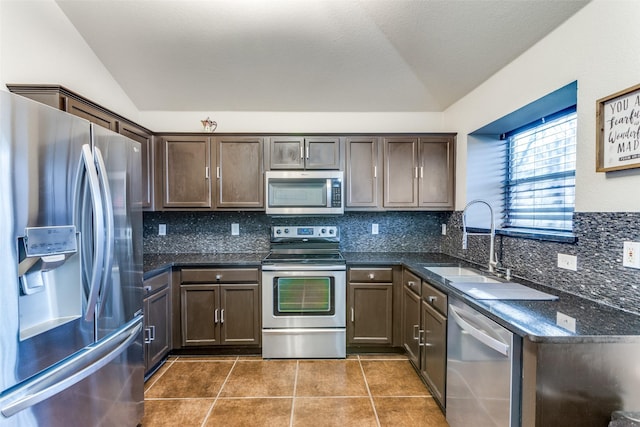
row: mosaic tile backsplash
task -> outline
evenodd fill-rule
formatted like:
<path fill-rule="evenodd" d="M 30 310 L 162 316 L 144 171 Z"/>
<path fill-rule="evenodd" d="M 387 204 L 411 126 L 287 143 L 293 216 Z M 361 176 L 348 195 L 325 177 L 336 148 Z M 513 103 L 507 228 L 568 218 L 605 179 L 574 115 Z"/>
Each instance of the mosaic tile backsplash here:
<path fill-rule="evenodd" d="M 340 227 L 341 237 L 340 250 L 350 252 L 440 252 L 440 237 L 441 224 L 445 222 L 449 215 L 442 213 L 408 212 L 381 212 L 377 213 L 353 212 L 339 216 L 325 217 L 272 217 L 262 213 L 240 212 L 146 212 L 144 216 L 144 253 L 244 253 L 265 252 L 269 250 L 269 238 L 271 225 L 336 225 Z M 231 226 L 234 222 L 239 224 L 240 234 L 236 236 L 231 236 Z M 158 236 L 158 224 L 166 224 L 167 236 Z M 379 225 L 379 234 L 371 235 L 371 226 L 374 222 Z"/>
<path fill-rule="evenodd" d="M 640 241 L 640 213 L 574 213 L 574 233 L 577 238 L 577 243 L 560 243 L 504 236 L 496 236 L 496 250 L 499 260 L 503 267 L 509 267 L 514 275 L 630 311 L 640 313 L 640 270 L 622 266 L 623 241 Z M 442 251 L 447 254 L 486 266 L 488 262 L 489 240 L 488 236 L 469 236 L 468 241 L 468 250 L 462 250 L 461 212 L 454 212 L 449 219 L 447 236 L 442 239 Z M 557 253 L 577 256 L 577 271 L 566 270 L 557 267 Z"/>
<path fill-rule="evenodd" d="M 342 235 L 341 250 L 348 252 L 441 252 L 485 266 L 488 260 L 488 237 L 470 236 L 468 250 L 461 250 L 461 211 L 452 213 L 432 212 L 350 212 L 336 217 L 271 217 L 263 213 L 241 212 L 145 212 L 144 217 L 144 253 L 252 253 L 268 251 L 270 227 L 274 225 L 339 225 Z M 496 236 L 496 247 L 501 265 L 511 268 L 514 275 L 640 314 L 640 270 L 622 267 L 622 246 L 624 241 L 640 241 L 640 213 L 576 213 L 574 217 L 574 233 L 577 237 L 577 243 L 560 243 L 503 236 Z M 578 272 L 557 268 L 557 253 L 576 255 L 578 260 Z M 231 236 L 231 223 L 239 223 L 240 236 Z M 158 224 L 167 224 L 167 236 L 158 236 Z M 371 235 L 372 223 L 379 224 L 379 235 Z M 446 237 L 441 235 L 441 224 L 448 224 Z"/>

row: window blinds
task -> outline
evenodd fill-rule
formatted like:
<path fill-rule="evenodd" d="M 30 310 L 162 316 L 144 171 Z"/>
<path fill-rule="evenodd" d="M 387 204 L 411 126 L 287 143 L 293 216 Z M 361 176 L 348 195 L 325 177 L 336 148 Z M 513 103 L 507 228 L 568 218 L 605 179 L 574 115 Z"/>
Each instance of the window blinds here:
<path fill-rule="evenodd" d="M 525 228 L 564 231 L 571 231 L 575 200 L 576 136 L 576 111 L 574 106 L 551 117 L 512 132 L 506 136 L 508 154 L 507 177 L 506 181 L 504 223 L 504 227 Z"/>

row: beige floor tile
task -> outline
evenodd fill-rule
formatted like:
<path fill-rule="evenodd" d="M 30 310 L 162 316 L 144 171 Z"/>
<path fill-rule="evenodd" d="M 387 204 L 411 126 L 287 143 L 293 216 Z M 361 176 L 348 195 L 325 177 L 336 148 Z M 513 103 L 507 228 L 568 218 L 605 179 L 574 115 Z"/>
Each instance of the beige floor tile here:
<path fill-rule="evenodd" d="M 296 389 L 296 396 L 368 396 L 362 372 L 359 361 L 355 360 L 304 360 L 299 362 Z"/>
<path fill-rule="evenodd" d="M 276 360 L 264 361 L 260 360 L 252 361 L 245 361 L 239 360 L 235 365 L 229 377 L 222 390 L 221 397 L 268 397 L 293 396 L 297 362 L 288 360 L 286 361 Z"/>
<path fill-rule="evenodd" d="M 328 397 L 324 398 L 296 398 L 294 402 L 293 419 L 293 426 L 300 427 L 312 426 L 317 427 L 347 426 L 352 427 L 375 427 L 377 424 L 370 398 L 366 397 Z"/>
<path fill-rule="evenodd" d="M 381 427 L 409 426 L 414 427 L 448 427 L 445 417 L 435 401 L 430 397 L 374 397 L 374 403 L 380 423 Z"/>
<path fill-rule="evenodd" d="M 182 427 L 201 426 L 215 399 L 207 399 L 151 400 L 147 399 L 145 402 L 145 413 L 142 422 L 142 427 L 173 427 L 178 426 Z"/>
<path fill-rule="evenodd" d="M 290 425 L 292 398 L 254 398 L 226 399 L 217 400 L 205 426 L 209 427 L 219 426 L 232 427 L 236 426 L 241 427 L 247 426 L 256 427 L 264 426 L 267 427 L 287 427 Z"/>
<path fill-rule="evenodd" d="M 408 360 L 378 360 L 374 361 L 361 361 L 367 383 L 373 396 L 431 396 L 423 382 L 418 377 L 414 369 Z"/>
<path fill-rule="evenodd" d="M 191 361 L 187 362 L 175 361 L 164 373 L 146 392 L 146 397 L 153 398 L 197 398 L 216 397 L 222 385 L 235 362 L 215 361 L 211 362 L 205 361 Z"/>
<path fill-rule="evenodd" d="M 377 353 L 379 354 L 360 354 L 360 360 L 408 360 L 407 356 L 403 354 L 390 353 L 386 354 L 381 354 Z"/>

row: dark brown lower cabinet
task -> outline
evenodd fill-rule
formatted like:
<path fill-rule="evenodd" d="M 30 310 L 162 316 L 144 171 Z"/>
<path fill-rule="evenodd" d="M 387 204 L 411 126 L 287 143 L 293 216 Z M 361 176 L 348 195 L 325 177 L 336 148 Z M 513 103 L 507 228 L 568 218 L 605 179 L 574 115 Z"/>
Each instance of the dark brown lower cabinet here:
<path fill-rule="evenodd" d="M 393 268 L 350 268 L 347 298 L 347 345 L 364 345 L 391 346 L 393 342 Z"/>
<path fill-rule="evenodd" d="M 248 345 L 259 345 L 261 340 L 260 311 L 260 290 L 258 284 L 182 284 L 180 287 L 182 339 L 182 346 Z"/>
<path fill-rule="evenodd" d="M 143 302 L 144 316 L 144 352 L 145 374 L 152 372 L 168 354 L 171 349 L 171 305 L 170 272 L 166 272 L 144 281 L 144 286 L 145 294 Z"/>
<path fill-rule="evenodd" d="M 447 341 L 447 295 L 419 278 L 406 268 L 403 273 L 402 333 L 403 337 L 403 346 L 409 359 L 430 389 L 435 400 L 444 408 L 445 403 Z"/>
<path fill-rule="evenodd" d="M 433 396 L 444 408 L 445 398 L 446 366 L 447 350 L 446 344 L 447 322 L 447 317 L 440 313 L 428 303 L 423 300 L 421 304 L 421 318 L 423 334 L 423 341 L 421 344 L 421 354 L 420 373 L 429 386 Z"/>

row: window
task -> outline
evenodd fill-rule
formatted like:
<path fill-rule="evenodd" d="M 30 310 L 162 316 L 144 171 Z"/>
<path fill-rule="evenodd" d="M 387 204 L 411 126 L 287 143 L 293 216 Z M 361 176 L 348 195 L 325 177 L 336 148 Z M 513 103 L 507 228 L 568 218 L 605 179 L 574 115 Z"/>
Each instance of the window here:
<path fill-rule="evenodd" d="M 504 200 L 504 222 L 503 227 L 513 229 L 527 229 L 551 231 L 572 231 L 573 216 L 575 200 L 576 138 L 576 108 L 573 106 L 538 121 L 522 127 L 503 135 L 506 141 L 507 161 Z"/>

